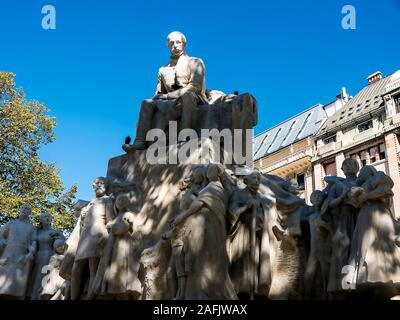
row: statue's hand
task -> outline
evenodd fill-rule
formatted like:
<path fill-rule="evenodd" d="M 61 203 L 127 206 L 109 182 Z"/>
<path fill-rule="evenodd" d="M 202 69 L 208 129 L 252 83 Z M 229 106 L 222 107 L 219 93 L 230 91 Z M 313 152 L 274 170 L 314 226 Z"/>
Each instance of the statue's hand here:
<path fill-rule="evenodd" d="M 350 196 L 353 197 L 358 197 L 366 191 L 361 187 L 352 187 L 350 191 Z"/>
<path fill-rule="evenodd" d="M 111 233 L 111 229 L 113 224 L 113 222 L 110 222 L 106 224 L 106 228 L 108 233 Z"/>
<path fill-rule="evenodd" d="M 105 234 L 101 236 L 98 242 L 98 244 L 100 247 L 104 247 L 106 243 L 108 238 L 108 234 Z"/>
<path fill-rule="evenodd" d="M 33 261 L 34 257 L 34 255 L 30 253 L 27 254 L 19 258 L 17 262 L 20 263 L 25 264 L 29 262 Z"/>
<path fill-rule="evenodd" d="M 253 199 L 250 199 L 247 203 L 250 207 L 256 209 L 260 207 L 260 201 L 256 199 L 252 198 Z"/>
<path fill-rule="evenodd" d="M 400 247 L 400 236 L 397 236 L 394 241 L 397 247 Z"/>
<path fill-rule="evenodd" d="M 161 237 L 162 239 L 163 240 L 170 240 L 172 236 L 172 232 L 173 234 L 172 230 L 170 230 L 168 231 L 163 233 Z"/>
<path fill-rule="evenodd" d="M 173 221 L 171 224 L 172 228 L 172 229 L 176 228 L 177 225 L 181 224 L 184 220 L 183 216 L 182 215 L 178 215 Z"/>
<path fill-rule="evenodd" d="M 28 252 L 29 250 L 29 254 L 35 255 L 36 251 L 37 251 L 35 246 L 31 245 L 29 245 Z"/>
<path fill-rule="evenodd" d="M 5 248 L 7 244 L 7 241 L 4 239 L 0 239 L 0 250 Z"/>
<path fill-rule="evenodd" d="M 365 191 L 363 188 L 359 187 L 352 187 L 350 191 L 350 200 L 352 204 L 356 207 L 360 207 L 361 205 L 364 201 L 363 197 L 365 193 Z"/>
<path fill-rule="evenodd" d="M 0 266 L 3 266 L 7 264 L 8 260 L 8 258 L 3 258 L 1 259 L 0 260 Z"/>

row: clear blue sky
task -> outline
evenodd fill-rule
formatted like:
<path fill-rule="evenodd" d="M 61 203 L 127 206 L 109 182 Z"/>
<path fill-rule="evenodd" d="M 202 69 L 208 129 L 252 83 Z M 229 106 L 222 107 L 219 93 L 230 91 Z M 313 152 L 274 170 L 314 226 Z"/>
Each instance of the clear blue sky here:
<path fill-rule="evenodd" d="M 141 100 L 153 96 L 158 67 L 168 61 L 169 54 L 165 44 L 165 37 L 170 31 L 179 30 L 185 33 L 188 41 L 187 53 L 202 58 L 206 64 L 207 87 L 227 91 L 251 92 L 259 102 L 259 123 L 254 132 L 258 133 L 319 102 L 324 103 L 331 101 L 344 85 L 352 95 L 366 84 L 366 76 L 378 70 L 386 75 L 400 68 L 400 0 L 296 1 L 227 1 L 162 1 L 36 0 L 0 0 L 0 69 L 16 73 L 17 84 L 25 89 L 29 98 L 35 98 L 51 109 L 51 115 L 57 117 L 56 142 L 42 149 L 41 159 L 55 162 L 63 170 L 61 174 L 65 185 L 78 184 L 78 198 L 88 199 L 92 198 L 91 182 L 96 176 L 105 175 L 108 159 L 123 153 L 121 146 L 126 135 L 133 136 Z M 54 5 L 57 11 L 57 29 L 49 31 L 41 29 L 41 8 L 48 3 Z M 356 30 L 342 30 L 342 6 L 350 4 L 356 8 Z"/>

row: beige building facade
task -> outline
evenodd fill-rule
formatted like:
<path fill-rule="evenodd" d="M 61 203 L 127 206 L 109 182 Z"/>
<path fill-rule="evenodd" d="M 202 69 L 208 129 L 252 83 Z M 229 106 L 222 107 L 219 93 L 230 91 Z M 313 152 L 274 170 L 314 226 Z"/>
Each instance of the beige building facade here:
<path fill-rule="evenodd" d="M 333 114 L 318 131 L 314 136 L 315 152 L 311 160 L 313 169 L 313 185 L 316 190 L 325 188 L 324 176 L 333 175 L 344 176 L 341 167 L 343 160 L 350 157 L 355 158 L 361 167 L 365 165 L 371 165 L 384 172 L 392 178 L 395 184 L 394 189 L 393 213 L 396 217 L 400 217 L 400 172 L 399 168 L 400 150 L 399 146 L 400 128 L 400 70 L 384 78 L 381 73 L 377 72 L 369 76 L 367 85 L 350 100 L 344 107 Z"/>

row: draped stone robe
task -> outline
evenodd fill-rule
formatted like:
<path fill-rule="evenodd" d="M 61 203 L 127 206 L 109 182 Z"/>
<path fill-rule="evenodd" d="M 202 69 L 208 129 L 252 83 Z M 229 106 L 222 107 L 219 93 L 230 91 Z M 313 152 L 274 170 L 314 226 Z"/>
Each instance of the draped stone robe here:
<path fill-rule="evenodd" d="M 246 188 L 234 192 L 230 200 L 230 204 L 228 214 L 228 218 L 230 225 L 229 237 L 230 239 L 228 246 L 231 266 L 230 271 L 231 276 L 235 289 L 237 293 L 245 293 L 249 294 L 252 290 L 252 286 L 254 275 L 252 274 L 251 261 L 254 259 L 256 266 L 256 274 L 255 278 L 256 284 L 256 294 L 267 295 L 267 289 L 270 284 L 270 277 L 264 276 L 260 277 L 260 273 L 264 269 L 259 266 L 264 265 L 269 267 L 270 262 L 268 258 L 269 254 L 262 254 L 261 245 L 264 237 L 264 242 L 268 236 L 268 206 L 265 199 L 259 193 L 255 196 Z M 251 208 L 240 214 L 236 213 L 238 209 L 246 205 L 247 200 L 254 198 L 260 201 L 261 205 L 257 210 L 256 215 L 256 239 L 255 256 L 251 257 L 250 249 L 251 235 L 251 230 L 252 210 Z"/>
<path fill-rule="evenodd" d="M 34 245 L 35 247 L 36 235 L 36 228 L 29 222 L 17 219 L 8 223 L 0 229 L 0 239 L 5 239 L 7 243 L 5 248 L 0 258 L 0 295 L 13 296 L 21 299 L 25 298 L 28 287 L 28 281 L 32 263 L 29 261 L 25 261 L 24 258 L 29 252 L 29 246 Z"/>
<path fill-rule="evenodd" d="M 229 261 L 226 248 L 226 231 L 224 195 L 224 190 L 220 181 L 213 181 L 208 184 L 200 193 L 197 200 L 203 203 L 203 207 L 197 212 L 188 217 L 184 223 L 190 236 L 187 240 L 187 249 L 192 259 L 189 269 L 192 270 L 187 274 L 185 294 L 185 300 L 202 299 L 200 300 L 238 299 L 229 275 Z"/>

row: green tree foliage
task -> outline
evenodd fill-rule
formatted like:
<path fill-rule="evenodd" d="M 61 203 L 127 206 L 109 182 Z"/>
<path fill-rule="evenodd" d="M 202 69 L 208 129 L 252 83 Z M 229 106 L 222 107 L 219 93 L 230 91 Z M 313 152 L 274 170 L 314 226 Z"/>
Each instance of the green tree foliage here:
<path fill-rule="evenodd" d="M 0 225 L 18 216 L 18 207 L 24 203 L 29 203 L 32 207 L 35 217 L 46 211 L 54 216 L 53 226 L 69 231 L 73 228 L 75 221 L 72 206 L 76 191 L 76 186 L 72 186 L 69 190 L 65 191 L 59 175 L 59 171 L 53 163 L 44 162 L 39 159 L 38 152 L 41 146 L 53 142 L 55 138 L 53 131 L 56 125 L 55 119 L 48 115 L 49 110 L 42 104 L 36 101 L 27 99 L 22 88 L 17 88 L 14 80 L 15 74 L 0 71 Z"/>

